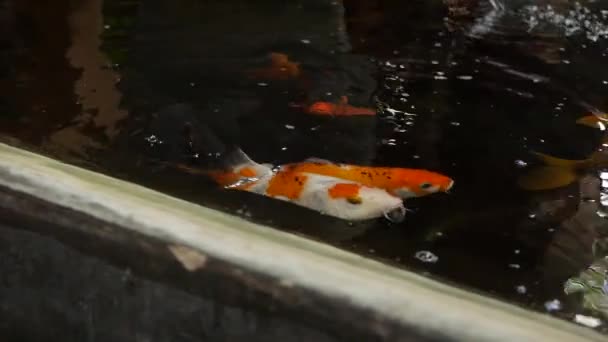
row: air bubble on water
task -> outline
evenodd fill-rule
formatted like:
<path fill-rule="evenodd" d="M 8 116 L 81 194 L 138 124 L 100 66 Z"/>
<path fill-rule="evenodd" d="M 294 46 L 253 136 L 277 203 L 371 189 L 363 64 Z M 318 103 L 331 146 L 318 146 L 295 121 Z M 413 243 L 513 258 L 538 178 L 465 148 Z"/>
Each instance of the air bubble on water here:
<path fill-rule="evenodd" d="M 369 253 L 374 254 L 375 252 L 375 250 L 373 249 L 369 249 Z"/>
<path fill-rule="evenodd" d="M 388 107 L 386 107 L 385 110 L 386 111 L 390 113 L 390 114 L 394 116 L 399 113 L 403 113 L 405 112 L 401 111 Z"/>
<path fill-rule="evenodd" d="M 429 251 L 423 250 L 421 251 L 417 251 L 414 256 L 419 260 L 425 263 L 435 263 L 440 259 L 436 255 Z"/>
<path fill-rule="evenodd" d="M 109 25 L 104 25 L 104 29 L 108 30 L 109 29 L 112 27 Z"/>
<path fill-rule="evenodd" d="M 600 197 L 600 201 L 603 206 L 608 206 L 608 193 L 601 193 Z"/>
<path fill-rule="evenodd" d="M 511 263 L 513 264 L 508 264 L 508 267 L 514 269 L 519 269 L 522 267 L 518 264 L 517 264 Z"/>
<path fill-rule="evenodd" d="M 557 299 L 553 299 L 544 303 L 544 308 L 545 306 L 546 311 L 551 312 L 561 310 L 562 306 L 561 302 Z"/>
<path fill-rule="evenodd" d="M 195 82 L 191 82 L 189 83 L 190 87 L 195 87 L 196 85 L 196 83 Z"/>
<path fill-rule="evenodd" d="M 434 60 L 433 61 L 432 59 L 431 64 L 436 65 L 440 64 L 439 63 L 438 61 Z"/>
<path fill-rule="evenodd" d="M 601 210 L 597 210 L 596 214 L 599 216 L 597 217 L 604 218 L 608 217 L 608 213 L 605 211 Z"/>
<path fill-rule="evenodd" d="M 593 317 L 579 314 L 575 314 L 574 321 L 579 324 L 592 328 L 596 328 L 601 325 L 602 325 L 602 321 L 600 319 Z"/>
<path fill-rule="evenodd" d="M 396 144 L 396 139 L 382 139 L 381 142 L 384 145 L 395 146 Z"/>
<path fill-rule="evenodd" d="M 312 42 L 308 39 L 301 39 L 301 41 L 300 39 L 301 43 L 305 44 L 309 44 Z"/>
<path fill-rule="evenodd" d="M 515 249 L 514 252 L 514 254 L 520 254 L 520 250 L 519 249 Z"/>
<path fill-rule="evenodd" d="M 608 81 L 607 80 L 603 80 L 602 82 L 604 85 L 608 85 Z"/>
<path fill-rule="evenodd" d="M 527 288 L 523 285 L 519 285 L 515 287 L 517 288 L 516 289 L 517 293 L 522 294 L 526 294 L 527 290 Z"/>
<path fill-rule="evenodd" d="M 527 166 L 528 165 L 525 161 L 521 160 L 515 160 L 515 165 L 518 167 L 522 167 L 522 168 Z"/>
<path fill-rule="evenodd" d="M 537 215 L 534 213 L 530 213 L 528 216 L 529 219 L 535 219 Z"/>
<path fill-rule="evenodd" d="M 283 151 L 287 150 L 287 147 L 282 147 L 281 150 Z"/>
<path fill-rule="evenodd" d="M 414 159 L 418 159 L 421 157 L 418 155 L 413 155 L 412 158 Z"/>
<path fill-rule="evenodd" d="M 472 80 L 473 78 L 473 76 L 467 75 L 461 75 L 456 77 L 459 79 L 462 80 Z"/>
<path fill-rule="evenodd" d="M 398 66 L 397 65 L 390 62 L 391 61 L 386 61 L 385 64 L 388 67 L 394 68 Z"/>
<path fill-rule="evenodd" d="M 434 47 L 440 47 L 443 45 L 439 42 L 436 42 L 434 45 Z"/>
<path fill-rule="evenodd" d="M 453 126 L 460 126 L 460 123 L 456 121 L 453 121 L 449 123 Z"/>
<path fill-rule="evenodd" d="M 551 233 L 555 232 L 555 228 L 548 228 L 547 231 Z"/>
<path fill-rule="evenodd" d="M 257 83 L 258 86 L 264 87 L 268 86 L 268 83 L 262 82 Z"/>
<path fill-rule="evenodd" d="M 566 64 L 570 64 L 571 62 L 568 60 L 562 60 L 562 63 Z"/>
<path fill-rule="evenodd" d="M 156 135 L 153 134 L 149 136 L 144 138 L 149 144 L 151 147 L 158 144 L 163 144 L 163 141 L 159 139 Z"/>
<path fill-rule="evenodd" d="M 295 129 L 295 126 L 288 124 L 286 124 L 285 127 L 286 128 L 290 130 L 291 130 Z"/>

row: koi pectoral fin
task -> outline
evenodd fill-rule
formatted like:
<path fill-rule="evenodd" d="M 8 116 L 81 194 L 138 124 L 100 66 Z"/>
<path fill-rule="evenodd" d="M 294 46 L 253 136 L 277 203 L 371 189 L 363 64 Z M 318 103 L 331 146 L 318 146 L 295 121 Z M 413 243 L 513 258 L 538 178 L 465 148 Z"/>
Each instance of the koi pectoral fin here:
<path fill-rule="evenodd" d="M 531 170 L 519 178 L 518 185 L 525 190 L 532 191 L 537 191 L 555 189 L 569 185 L 577 179 L 577 174 L 573 169 L 553 166 L 544 166 Z"/>

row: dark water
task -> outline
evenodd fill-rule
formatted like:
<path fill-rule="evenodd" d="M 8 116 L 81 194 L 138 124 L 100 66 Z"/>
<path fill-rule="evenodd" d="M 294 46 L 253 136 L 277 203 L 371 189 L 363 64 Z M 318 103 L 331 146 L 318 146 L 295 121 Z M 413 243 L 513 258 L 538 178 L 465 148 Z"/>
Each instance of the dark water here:
<path fill-rule="evenodd" d="M 575 124 L 577 118 L 608 108 L 608 11 L 608 1 L 581 2 L 579 7 L 566 1 L 526 2 L 445 1 L 405 1 L 323 0 L 286 2 L 269 0 L 257 2 L 244 1 L 76 0 L 51 4 L 41 0 L 5 0 L 0 5 L 0 132 L 9 143 L 32 147 L 46 154 L 282 229 L 314 238 L 449 282 L 573 321 L 576 313 L 601 319 L 600 331 L 606 324 L 601 312 L 584 309 L 580 295 L 564 295 L 563 284 L 604 255 L 593 254 L 592 244 L 604 241 L 608 228 L 604 213 L 608 186 L 602 179 L 602 165 L 580 171 L 576 182 L 549 191 L 527 192 L 516 185 L 519 177 L 539 165 L 531 150 L 569 159 L 583 159 L 602 147 L 603 131 Z M 188 157 L 175 145 L 181 137 L 172 129 L 188 119 L 204 122 L 258 161 L 279 164 L 315 157 L 357 164 L 429 168 L 451 176 L 457 182 L 452 193 L 407 201 L 411 212 L 404 223 L 391 224 L 384 220 L 353 224 L 249 193 L 224 191 L 202 178 L 166 166 Z M 323 100 L 334 101 L 346 94 L 353 105 L 379 108 L 377 117 L 326 118 L 303 114 L 294 104 Z M 299 79 L 265 80 L 247 78 L 248 71 L 268 65 L 268 53 L 281 52 L 302 65 Z M 415 256 L 430 251 L 437 259 L 426 263 Z M 174 104 L 187 104 L 192 111 L 176 111 Z"/>

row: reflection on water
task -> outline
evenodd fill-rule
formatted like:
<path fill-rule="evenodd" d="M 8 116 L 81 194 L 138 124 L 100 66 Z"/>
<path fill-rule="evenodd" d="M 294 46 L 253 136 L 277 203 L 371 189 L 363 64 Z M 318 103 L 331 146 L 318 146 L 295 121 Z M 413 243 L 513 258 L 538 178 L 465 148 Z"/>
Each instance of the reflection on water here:
<path fill-rule="evenodd" d="M 603 259 L 592 247 L 607 236 L 605 131 L 579 122 L 581 118 L 608 110 L 607 25 L 606 1 L 572 3 L 564 1 L 398 1 L 320 0 L 285 3 L 271 0 L 258 5 L 247 1 L 167 1 L 83 0 L 50 5 L 40 0 L 12 0 L 0 6 L 0 133 L 63 159 L 83 164 L 209 206 L 329 243 L 461 285 L 479 289 L 509 301 L 583 324 L 593 317 L 600 319 L 597 329 L 605 329 L 605 318 L 588 304 L 605 300 L 594 284 L 591 298 L 583 284 L 565 294 L 563 285 Z M 390 223 L 383 219 L 353 224 L 251 194 L 222 190 L 204 178 L 166 166 L 180 162 L 206 159 L 182 147 L 184 122 L 206 124 L 223 140 L 239 146 L 256 161 L 281 165 L 313 157 L 354 164 L 428 168 L 448 175 L 457 181 L 451 194 L 407 200 L 409 212 L 404 223 Z M 310 115 L 315 102 L 339 104 L 345 96 L 353 107 L 376 108 L 378 115 L 338 116 Z M 190 138 L 196 144 L 204 133 L 194 126 Z M 192 107 L 191 111 L 172 111 L 179 102 Z M 553 157 L 549 161 L 536 153 Z"/>

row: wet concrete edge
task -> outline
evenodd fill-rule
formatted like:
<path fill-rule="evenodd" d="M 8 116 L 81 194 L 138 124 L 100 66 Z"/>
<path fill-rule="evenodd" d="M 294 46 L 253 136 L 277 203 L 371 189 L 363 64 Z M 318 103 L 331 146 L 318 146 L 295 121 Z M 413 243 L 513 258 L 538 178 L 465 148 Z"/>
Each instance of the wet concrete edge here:
<path fill-rule="evenodd" d="M 133 263 L 140 259 L 131 254 L 135 249 L 171 262 L 167 244 L 175 244 L 179 239 L 205 255 L 208 260 L 200 272 L 193 272 L 181 283 L 194 288 L 200 277 L 221 275 L 225 281 L 254 290 L 254 298 L 271 298 L 298 315 L 308 315 L 316 324 L 325 320 L 329 330 L 342 334 L 349 330 L 359 337 L 367 335 L 393 340 L 410 337 L 445 338 L 449 336 L 456 339 L 506 341 L 511 340 L 534 340 L 540 337 L 574 340 L 606 340 L 603 336 L 577 326 L 472 294 L 323 245 L 263 227 L 162 195 L 146 189 L 70 166 L 0 144 L 0 182 L 5 188 L 2 204 L 9 212 L 29 215 L 32 222 L 62 223 L 63 231 L 72 234 L 87 235 L 91 245 L 122 246 L 122 262 Z M 203 240 L 189 241 L 184 238 L 198 239 L 211 237 L 251 241 L 249 260 L 243 261 L 235 256 L 245 257 L 248 251 L 223 251 Z M 198 222 L 200 231 L 190 230 L 191 236 L 182 231 L 169 231 L 170 227 L 162 227 L 163 216 L 176 218 L 175 223 Z M 42 209 L 26 208 L 35 200 L 52 208 L 64 210 L 61 215 L 47 215 Z M 352 328 L 353 321 L 365 328 L 362 332 Z M 357 284 L 339 283 L 339 279 L 356 280 Z M 174 260 L 166 269 L 181 269 Z M 148 247 L 143 249 L 140 242 L 150 240 Z M 91 232 L 95 220 L 98 228 Z M 142 212 L 152 217 L 142 218 Z M 204 236 L 205 232 L 219 235 Z M 326 274 L 329 265 L 334 269 Z M 274 268 L 260 266 L 274 264 Z"/>

